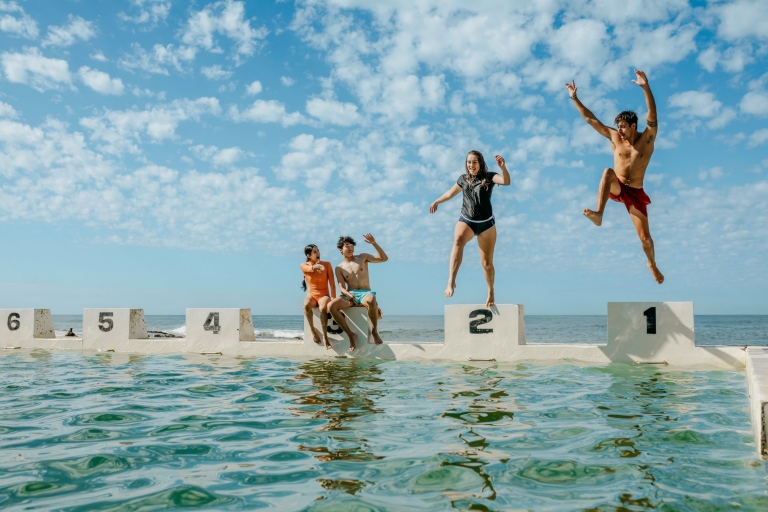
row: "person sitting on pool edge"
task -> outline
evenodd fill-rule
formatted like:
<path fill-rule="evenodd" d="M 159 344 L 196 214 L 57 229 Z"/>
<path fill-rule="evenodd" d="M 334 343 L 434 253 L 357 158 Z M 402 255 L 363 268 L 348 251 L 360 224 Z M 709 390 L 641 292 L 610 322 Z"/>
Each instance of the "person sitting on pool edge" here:
<path fill-rule="evenodd" d="M 336 322 L 348 336 L 350 341 L 350 351 L 354 351 L 356 347 L 357 335 L 350 329 L 341 311 L 358 304 L 366 306 L 372 326 L 372 335 L 376 344 L 379 345 L 383 343 L 378 331 L 378 308 L 375 291 L 371 291 L 368 267 L 368 263 L 382 263 L 388 260 L 387 255 L 377 243 L 372 235 L 368 234 L 363 235 L 366 242 L 372 245 L 376 250 L 376 256 L 364 253 L 358 255 L 354 254 L 356 244 L 353 238 L 346 236 L 340 236 L 337 246 L 344 259 L 335 269 L 336 279 L 339 285 L 340 296 L 331 302 L 329 307 L 330 313 Z"/>

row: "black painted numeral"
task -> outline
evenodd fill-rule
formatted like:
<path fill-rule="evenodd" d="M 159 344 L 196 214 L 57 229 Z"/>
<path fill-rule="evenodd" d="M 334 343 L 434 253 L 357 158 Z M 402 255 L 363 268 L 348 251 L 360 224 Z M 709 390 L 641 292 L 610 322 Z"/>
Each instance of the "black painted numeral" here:
<path fill-rule="evenodd" d="M 656 334 L 656 307 L 650 307 L 642 313 L 646 318 L 647 334 Z"/>
<path fill-rule="evenodd" d="M 20 327 L 20 314 L 14 312 L 9 315 L 7 321 L 7 326 L 10 331 L 17 331 Z"/>
<path fill-rule="evenodd" d="M 113 329 L 114 325 L 114 321 L 111 317 L 113 316 L 113 312 L 99 312 L 99 330 L 103 332 L 109 332 Z"/>
<path fill-rule="evenodd" d="M 492 333 L 494 329 L 482 328 L 478 328 L 479 325 L 485 324 L 491 321 L 493 317 L 493 313 L 489 310 L 485 309 L 473 310 L 469 315 L 469 319 L 474 318 L 480 315 L 482 317 L 471 321 L 469 325 L 469 332 L 472 334 L 477 334 Z"/>
<path fill-rule="evenodd" d="M 219 312 L 213 312 L 208 315 L 203 327 L 205 331 L 213 331 L 213 334 L 217 334 L 220 332 L 219 317 Z"/>
<path fill-rule="evenodd" d="M 330 320 L 328 324 L 327 325 L 327 332 L 330 334 L 334 334 L 338 335 L 342 333 L 344 331 L 343 330 L 333 318 L 328 319 Z M 335 325 L 337 327 L 333 328 L 331 324 Z M 344 316 L 347 316 L 342 312 L 340 313 Z"/>

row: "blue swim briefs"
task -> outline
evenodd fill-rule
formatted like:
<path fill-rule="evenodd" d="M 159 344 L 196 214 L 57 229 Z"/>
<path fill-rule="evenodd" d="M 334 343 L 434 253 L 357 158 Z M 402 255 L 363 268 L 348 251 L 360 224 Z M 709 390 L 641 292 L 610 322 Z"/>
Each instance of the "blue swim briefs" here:
<path fill-rule="evenodd" d="M 376 295 L 376 292 L 369 290 L 348 290 L 349 293 L 354 296 L 355 300 L 356 300 L 356 304 L 361 304 L 361 303 L 363 299 L 366 295 L 371 294 Z"/>

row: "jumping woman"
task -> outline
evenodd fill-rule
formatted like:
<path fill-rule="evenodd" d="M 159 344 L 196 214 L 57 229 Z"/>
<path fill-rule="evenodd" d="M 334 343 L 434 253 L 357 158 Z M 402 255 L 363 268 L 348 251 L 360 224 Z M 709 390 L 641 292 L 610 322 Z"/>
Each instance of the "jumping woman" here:
<path fill-rule="evenodd" d="M 304 311 L 315 343 L 320 344 L 321 340 L 313 323 L 312 309 L 319 306 L 324 344 L 326 349 L 332 348 L 328 338 L 327 325 L 329 312 L 328 308 L 330 301 L 336 297 L 336 291 L 332 268 L 329 262 L 321 261 L 319 248 L 313 244 L 308 244 L 304 251 L 308 261 L 301 264 L 301 269 L 305 277 L 301 287 L 308 292 L 304 302 Z M 329 282 L 331 292 L 329 293 Z"/>
<path fill-rule="evenodd" d="M 466 173 L 459 177 L 455 185 L 430 205 L 430 213 L 436 213 L 439 204 L 448 201 L 463 191 L 463 203 L 461 213 L 454 231 L 454 241 L 450 257 L 448 286 L 445 291 L 446 298 L 453 296 L 456 285 L 456 276 L 462 261 L 464 247 L 473 237 L 477 236 L 481 260 L 488 287 L 488 297 L 485 306 L 491 308 L 494 304 L 494 277 L 493 256 L 497 233 L 491 203 L 491 196 L 494 185 L 506 186 L 510 184 L 510 176 L 502 156 L 496 155 L 495 159 L 502 173 L 489 172 L 488 168 L 481 153 L 475 150 L 468 152 L 465 163 Z"/>

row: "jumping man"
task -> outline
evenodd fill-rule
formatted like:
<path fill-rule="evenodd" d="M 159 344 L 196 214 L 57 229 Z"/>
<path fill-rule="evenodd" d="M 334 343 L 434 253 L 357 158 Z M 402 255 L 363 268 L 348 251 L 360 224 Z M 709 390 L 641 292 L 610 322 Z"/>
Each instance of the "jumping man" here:
<path fill-rule="evenodd" d="M 643 189 L 643 180 L 653 151 L 658 129 L 656 106 L 645 72 L 635 70 L 637 79 L 632 81 L 643 89 L 648 110 L 647 125 L 642 134 L 637 131 L 637 115 L 630 111 L 624 111 L 618 114 L 615 119 L 616 129 L 604 125 L 577 97 L 577 88 L 574 81 L 566 85 L 569 95 L 582 117 L 599 133 L 610 140 L 614 158 L 614 168 L 605 168 L 599 184 L 597 202 L 597 210 L 584 209 L 583 214 L 597 226 L 601 225 L 606 203 L 609 197 L 615 201 L 624 203 L 633 222 L 648 260 L 647 264 L 658 284 L 663 283 L 664 277 L 657 267 L 655 260 L 654 244 L 650 233 L 646 206 L 652 202 Z"/>

